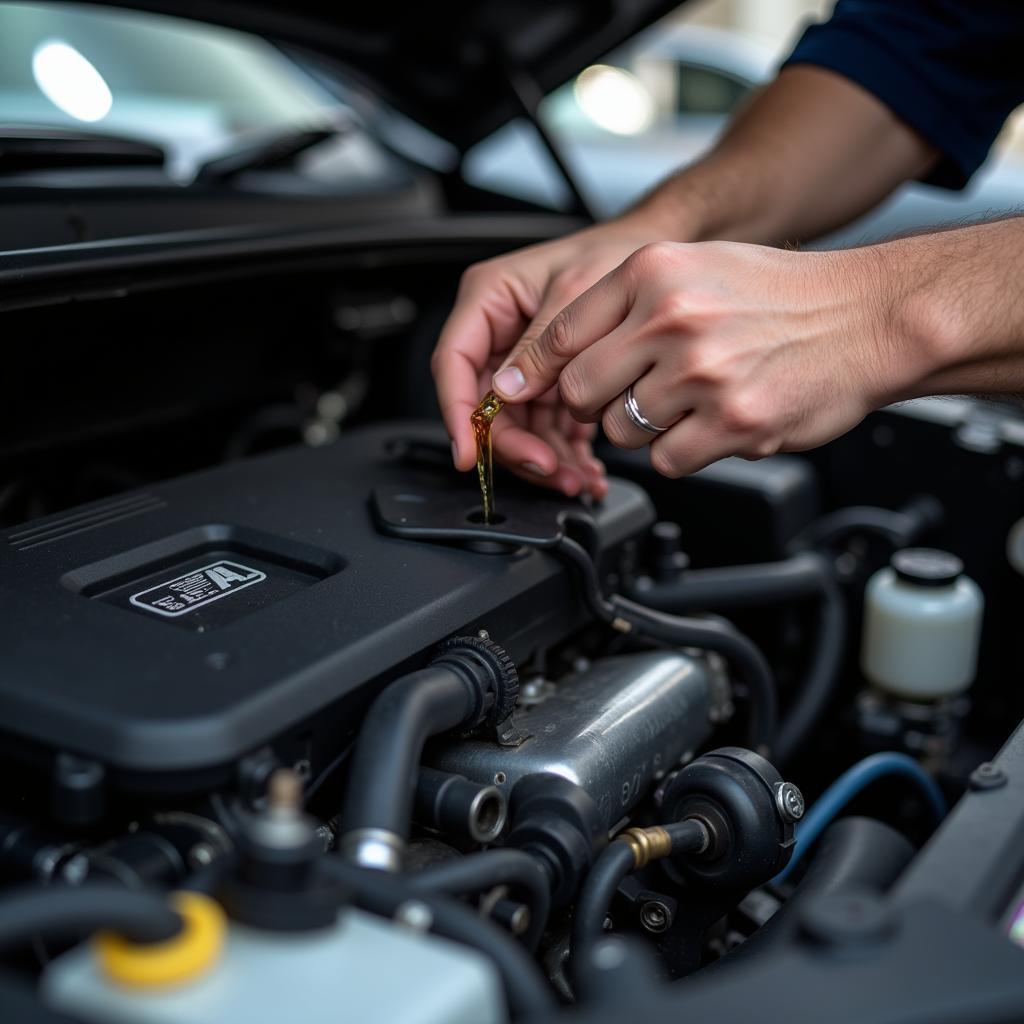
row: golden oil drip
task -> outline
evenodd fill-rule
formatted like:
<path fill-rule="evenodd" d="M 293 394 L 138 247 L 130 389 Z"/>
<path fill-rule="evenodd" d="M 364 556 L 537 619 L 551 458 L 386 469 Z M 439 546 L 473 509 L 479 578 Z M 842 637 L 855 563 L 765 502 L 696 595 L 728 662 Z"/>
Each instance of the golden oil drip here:
<path fill-rule="evenodd" d="M 483 505 L 483 523 L 492 524 L 495 510 L 493 476 L 493 458 L 491 428 L 493 420 L 503 407 L 504 403 L 493 391 L 489 391 L 471 415 L 471 422 L 476 442 L 477 462 L 477 469 Z"/>

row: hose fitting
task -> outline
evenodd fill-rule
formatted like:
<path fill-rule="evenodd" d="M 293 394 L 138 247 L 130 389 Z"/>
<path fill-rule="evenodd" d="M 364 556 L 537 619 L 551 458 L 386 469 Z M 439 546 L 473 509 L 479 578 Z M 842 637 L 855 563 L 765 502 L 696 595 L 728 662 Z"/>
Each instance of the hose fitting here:
<path fill-rule="evenodd" d="M 345 803 L 340 849 L 346 858 L 363 867 L 392 871 L 399 871 L 411 819 L 415 779 L 425 743 L 430 738 L 453 729 L 471 729 L 486 723 L 496 726 L 509 717 L 517 696 L 518 678 L 513 662 L 483 631 L 476 636 L 458 637 L 446 642 L 428 668 L 397 679 L 382 690 L 367 713 L 355 747 Z"/>
<path fill-rule="evenodd" d="M 471 782 L 462 776 L 422 767 L 417 780 L 413 808 L 413 819 L 416 823 L 441 832 L 467 836 L 475 842 L 485 844 L 493 843 L 502 832 L 507 814 L 505 796 L 496 786 Z"/>
<path fill-rule="evenodd" d="M 670 826 L 657 826 L 645 828 L 632 827 L 615 836 L 615 841 L 625 843 L 632 852 L 634 860 L 633 870 L 643 869 L 650 863 L 679 853 L 700 854 L 707 850 L 712 839 L 706 823 L 697 817 L 685 819 Z"/>
<path fill-rule="evenodd" d="M 649 828 L 630 828 L 617 836 L 615 841 L 624 842 L 629 846 L 633 854 L 634 862 L 634 869 L 639 870 L 654 860 L 658 860 L 668 856 L 671 852 L 672 846 L 671 838 L 664 828 L 658 827 Z"/>

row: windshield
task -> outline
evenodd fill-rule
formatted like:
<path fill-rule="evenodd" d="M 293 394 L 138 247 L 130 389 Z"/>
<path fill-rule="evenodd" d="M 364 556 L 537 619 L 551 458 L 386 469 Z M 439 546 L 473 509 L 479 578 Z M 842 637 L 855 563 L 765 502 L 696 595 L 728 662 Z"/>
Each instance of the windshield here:
<path fill-rule="evenodd" d="M 130 136 L 158 143 L 168 154 L 168 169 L 186 174 L 207 158 L 228 149 L 241 136 L 337 122 L 346 112 L 315 80 L 270 43 L 258 37 L 201 23 L 118 9 L 59 3 L 4 4 L 0 4 L 0 124 L 55 126 Z"/>

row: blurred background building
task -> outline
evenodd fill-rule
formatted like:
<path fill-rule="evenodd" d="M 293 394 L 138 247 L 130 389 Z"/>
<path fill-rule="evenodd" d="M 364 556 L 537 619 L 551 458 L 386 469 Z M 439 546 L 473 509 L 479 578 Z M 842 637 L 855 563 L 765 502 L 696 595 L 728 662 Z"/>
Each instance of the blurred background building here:
<path fill-rule="evenodd" d="M 822 20 L 833 6 L 830 0 L 692 0 L 679 16 L 689 22 L 731 29 L 773 50 L 781 57 L 788 49 L 807 22 L 811 20 Z"/>

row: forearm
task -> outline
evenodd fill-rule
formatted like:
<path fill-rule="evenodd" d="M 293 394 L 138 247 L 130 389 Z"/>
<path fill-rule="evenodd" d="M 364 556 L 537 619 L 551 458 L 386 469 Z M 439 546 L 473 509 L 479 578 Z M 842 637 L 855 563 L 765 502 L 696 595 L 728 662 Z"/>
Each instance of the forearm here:
<path fill-rule="evenodd" d="M 868 92 L 839 75 L 819 68 L 799 65 L 785 69 L 774 82 L 757 94 L 707 156 L 662 184 L 624 218 L 662 229 L 666 238 L 688 241 L 723 239 L 771 244 L 812 238 L 842 225 L 875 206 L 902 182 L 925 173 L 937 157 L 933 148 Z"/>
<path fill-rule="evenodd" d="M 1024 289 L 1021 285 L 1019 268 L 1024 264 L 1024 219 L 1019 217 L 903 239 L 861 251 L 876 262 L 873 272 L 880 282 L 888 282 L 882 294 L 890 312 L 892 393 L 880 397 L 891 400 L 935 394 L 1024 394 Z"/>

